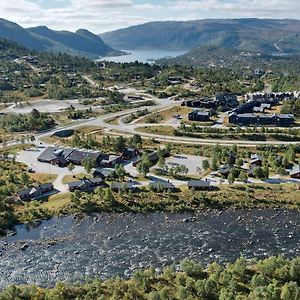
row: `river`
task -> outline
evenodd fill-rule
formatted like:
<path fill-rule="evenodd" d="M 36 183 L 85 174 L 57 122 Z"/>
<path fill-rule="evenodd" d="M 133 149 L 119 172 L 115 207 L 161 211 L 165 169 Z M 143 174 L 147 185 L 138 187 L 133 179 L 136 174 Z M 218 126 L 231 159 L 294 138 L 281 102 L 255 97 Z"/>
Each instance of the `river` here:
<path fill-rule="evenodd" d="M 13 236 L 1 237 L 0 242 L 0 287 L 16 284 L 36 284 L 44 286 L 52 286 L 56 281 L 63 280 L 71 282 L 96 277 L 107 278 L 114 275 L 129 276 L 135 269 L 146 267 L 152 264 L 158 268 L 178 262 L 187 257 L 194 259 L 203 263 L 233 261 L 240 256 L 248 258 L 262 258 L 272 255 L 282 254 L 292 257 L 299 255 L 300 247 L 299 212 L 287 210 L 256 210 L 233 210 L 217 211 L 213 210 L 194 214 L 181 214 L 155 213 L 146 215 L 136 214 L 102 214 L 90 216 L 86 216 L 82 219 L 75 219 L 71 216 L 53 219 L 43 222 L 38 226 L 33 228 L 23 225 L 17 227 L 17 234 Z"/>
<path fill-rule="evenodd" d="M 119 63 L 128 63 L 137 61 L 143 63 L 154 63 L 155 60 L 163 58 L 166 58 L 179 56 L 184 54 L 188 52 L 186 51 L 176 51 L 156 50 L 122 50 L 127 53 L 129 55 L 125 55 L 113 57 L 103 57 L 99 60 L 104 61 L 109 61 Z"/>

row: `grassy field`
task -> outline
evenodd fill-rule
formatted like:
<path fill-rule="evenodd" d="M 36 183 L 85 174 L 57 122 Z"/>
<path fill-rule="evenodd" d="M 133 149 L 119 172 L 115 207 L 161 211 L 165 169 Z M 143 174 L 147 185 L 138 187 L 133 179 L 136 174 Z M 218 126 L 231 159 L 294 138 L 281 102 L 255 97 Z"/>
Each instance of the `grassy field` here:
<path fill-rule="evenodd" d="M 160 126 L 148 126 L 137 128 L 137 131 L 147 133 L 156 134 L 164 136 L 174 136 L 174 128 L 170 126 L 166 126 L 162 125 Z"/>
<path fill-rule="evenodd" d="M 174 118 L 174 116 L 180 115 L 183 119 L 181 120 L 186 121 L 188 120 L 188 115 L 192 110 L 193 109 L 182 106 L 176 106 L 171 108 L 163 110 L 162 111 L 153 113 L 144 117 L 140 119 L 137 123 L 141 124 L 145 123 L 149 123 L 149 119 L 155 115 L 159 121 L 159 122 L 156 123 L 163 123 L 173 118 Z"/>
<path fill-rule="evenodd" d="M 59 211 L 69 204 L 70 204 L 71 200 L 71 194 L 69 193 L 65 194 L 59 194 L 51 196 L 48 199 L 48 201 L 46 201 L 40 204 L 40 208 L 49 210 L 51 214 L 55 214 L 59 213 Z"/>
<path fill-rule="evenodd" d="M 75 177 L 72 175 L 67 175 L 62 179 L 62 183 L 65 184 L 69 184 L 67 183 L 73 182 L 78 180 L 82 180 L 85 177 L 87 177 L 87 175 L 83 173 L 79 174 L 76 174 Z"/>
<path fill-rule="evenodd" d="M 42 173 L 30 173 L 29 176 L 30 179 L 36 181 L 34 182 L 39 182 L 41 184 L 48 183 L 52 183 L 57 177 L 57 175 Z"/>

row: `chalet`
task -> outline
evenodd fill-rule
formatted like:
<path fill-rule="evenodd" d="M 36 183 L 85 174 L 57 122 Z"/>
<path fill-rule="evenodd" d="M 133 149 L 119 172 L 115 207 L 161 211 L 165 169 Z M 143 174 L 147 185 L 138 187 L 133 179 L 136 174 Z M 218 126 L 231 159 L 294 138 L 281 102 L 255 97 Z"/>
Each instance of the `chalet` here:
<path fill-rule="evenodd" d="M 198 110 L 194 110 L 194 111 L 188 114 L 188 119 L 191 121 L 193 121 L 206 122 L 210 120 L 210 113 L 208 112 Z"/>
<path fill-rule="evenodd" d="M 251 165 L 250 169 L 247 170 L 247 174 L 249 178 L 250 177 L 255 178 L 256 177 L 255 174 L 255 169 L 259 166 L 255 165 Z"/>
<path fill-rule="evenodd" d="M 100 162 L 100 166 L 104 168 L 109 168 L 113 167 L 122 162 L 122 156 L 114 155 L 104 155 L 101 160 Z"/>
<path fill-rule="evenodd" d="M 175 85 L 180 84 L 184 81 L 183 80 L 181 77 L 175 76 L 170 76 L 168 79 L 168 83 L 172 85 Z"/>
<path fill-rule="evenodd" d="M 102 187 L 103 186 L 103 182 L 102 178 L 96 178 L 92 179 L 86 179 L 74 182 L 69 183 L 68 186 L 70 192 L 73 192 L 77 190 L 80 191 L 87 191 L 92 190 L 98 187 Z"/>
<path fill-rule="evenodd" d="M 232 165 L 226 164 L 224 165 L 219 168 L 219 172 L 221 176 L 227 177 L 232 169 L 233 167 Z"/>
<path fill-rule="evenodd" d="M 229 116 L 229 123 L 234 124 L 238 124 L 242 126 L 253 125 L 267 126 L 268 125 L 272 126 L 287 127 L 291 126 L 294 122 L 294 115 L 288 114 L 284 115 L 266 114 L 259 114 L 245 113 L 237 114 L 236 112 L 232 112 Z"/>
<path fill-rule="evenodd" d="M 110 169 L 106 168 L 106 169 L 101 168 L 98 168 L 94 169 L 93 173 L 93 177 L 97 178 L 98 177 L 102 178 L 103 180 L 110 179 L 115 177 L 115 171 L 114 169 Z"/>
<path fill-rule="evenodd" d="M 125 191 L 130 191 L 128 190 L 135 191 L 137 189 L 136 185 L 132 182 L 112 182 L 110 188 L 111 186 L 111 190 L 116 192 Z"/>
<path fill-rule="evenodd" d="M 148 155 L 149 160 L 152 165 L 154 165 L 158 162 L 159 158 L 159 153 L 158 151 L 154 151 L 156 152 L 153 152 L 149 154 Z M 160 153 L 161 153 L 163 157 L 168 157 L 170 154 L 168 150 L 164 149 L 162 149 L 161 151 L 160 149 Z M 141 159 L 137 160 L 137 161 L 133 163 L 134 168 L 135 167 L 140 163 Z"/>
<path fill-rule="evenodd" d="M 158 182 L 150 182 L 149 185 L 149 189 L 153 191 L 159 192 L 164 191 L 171 191 L 175 190 L 175 188 L 174 184 L 173 184 L 168 181 L 160 181 Z"/>
<path fill-rule="evenodd" d="M 69 163 L 68 158 L 70 155 L 74 150 L 75 149 L 69 148 L 47 147 L 42 153 L 41 153 L 37 159 L 40 162 L 47 163 L 61 167 L 66 167 Z"/>
<path fill-rule="evenodd" d="M 122 154 L 122 158 L 125 160 L 130 160 L 139 155 L 139 151 L 137 149 L 133 148 L 125 148 Z"/>
<path fill-rule="evenodd" d="M 144 100 L 144 97 L 140 96 L 136 96 L 130 95 L 128 96 L 128 100 L 139 101 L 140 100 Z"/>
<path fill-rule="evenodd" d="M 252 166 L 254 165 L 255 166 L 261 166 L 263 162 L 263 157 L 261 155 L 257 154 L 253 154 L 252 156 L 251 154 L 250 163 Z"/>
<path fill-rule="evenodd" d="M 276 121 L 276 125 L 280 127 L 288 127 L 292 126 L 295 120 L 294 115 L 292 114 L 279 114 L 281 115 L 277 115 Z"/>
<path fill-rule="evenodd" d="M 207 180 L 191 180 L 190 182 L 189 180 L 187 184 L 189 189 L 198 190 L 210 190 L 212 188 L 211 185 L 211 181 Z"/>
<path fill-rule="evenodd" d="M 52 191 L 54 191 L 54 187 L 52 183 L 48 183 L 46 184 L 42 184 L 34 187 L 34 186 L 28 188 L 23 190 L 19 191 L 17 195 L 19 199 L 23 201 L 28 200 L 32 200 L 34 199 L 43 197 L 43 196 Z"/>
<path fill-rule="evenodd" d="M 295 165 L 291 171 L 290 173 L 290 177 L 294 179 L 300 179 L 300 165 Z"/>
<path fill-rule="evenodd" d="M 229 93 L 224 93 L 222 94 L 216 95 L 215 99 L 219 104 L 219 106 L 226 106 L 232 108 L 233 108 L 237 107 L 239 103 L 237 98 L 237 94 Z"/>
<path fill-rule="evenodd" d="M 95 165 L 98 165 L 101 159 L 101 153 L 97 151 L 78 150 L 77 149 L 73 151 L 72 151 L 70 155 L 67 157 L 68 161 L 74 164 L 75 165 L 82 165 L 84 160 L 89 159 L 95 162 Z"/>

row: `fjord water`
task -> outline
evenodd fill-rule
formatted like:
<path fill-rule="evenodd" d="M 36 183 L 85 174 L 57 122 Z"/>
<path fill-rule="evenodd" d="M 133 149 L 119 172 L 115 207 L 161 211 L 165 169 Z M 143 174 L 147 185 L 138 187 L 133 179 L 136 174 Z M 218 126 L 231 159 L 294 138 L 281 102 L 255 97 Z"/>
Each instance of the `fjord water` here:
<path fill-rule="evenodd" d="M 120 63 L 128 63 L 137 61 L 143 63 L 152 63 L 156 60 L 163 58 L 169 58 L 179 56 L 184 54 L 188 51 L 176 51 L 156 50 L 122 50 L 125 52 L 129 54 L 127 55 L 112 57 L 103 57 L 99 60 L 104 61 L 106 61 Z"/>
<path fill-rule="evenodd" d="M 128 276 L 137 269 L 153 265 L 159 268 L 173 263 L 177 264 L 181 260 L 187 257 L 206 264 L 213 261 L 222 262 L 232 261 L 241 256 L 248 258 L 264 258 L 268 256 L 283 254 L 289 257 L 294 257 L 300 255 L 299 211 L 289 210 L 253 209 L 255 210 L 230 210 L 220 211 L 214 210 L 193 214 L 180 214 L 156 213 L 144 215 L 140 214 L 103 214 L 86 216 L 81 219 L 75 219 L 71 216 L 51 219 L 34 228 L 23 225 L 17 227 L 17 235 L 0 238 L 0 274 L 0 288 L 14 284 L 38 284 L 44 286 L 54 285 L 56 281 L 74 281 L 97 277 L 105 278 L 117 275 L 124 277 Z"/>

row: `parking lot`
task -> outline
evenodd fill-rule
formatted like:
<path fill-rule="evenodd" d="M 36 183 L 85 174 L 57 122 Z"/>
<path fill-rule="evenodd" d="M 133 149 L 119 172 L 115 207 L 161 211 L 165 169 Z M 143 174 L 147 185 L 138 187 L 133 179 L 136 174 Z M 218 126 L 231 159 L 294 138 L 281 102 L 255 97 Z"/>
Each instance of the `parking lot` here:
<path fill-rule="evenodd" d="M 207 159 L 207 157 L 196 156 L 190 155 L 176 155 L 166 159 L 166 163 L 169 168 L 175 167 L 179 165 L 185 165 L 188 169 L 188 175 L 199 175 L 199 169 L 203 170 L 202 169 L 202 165 L 203 161 Z"/>

